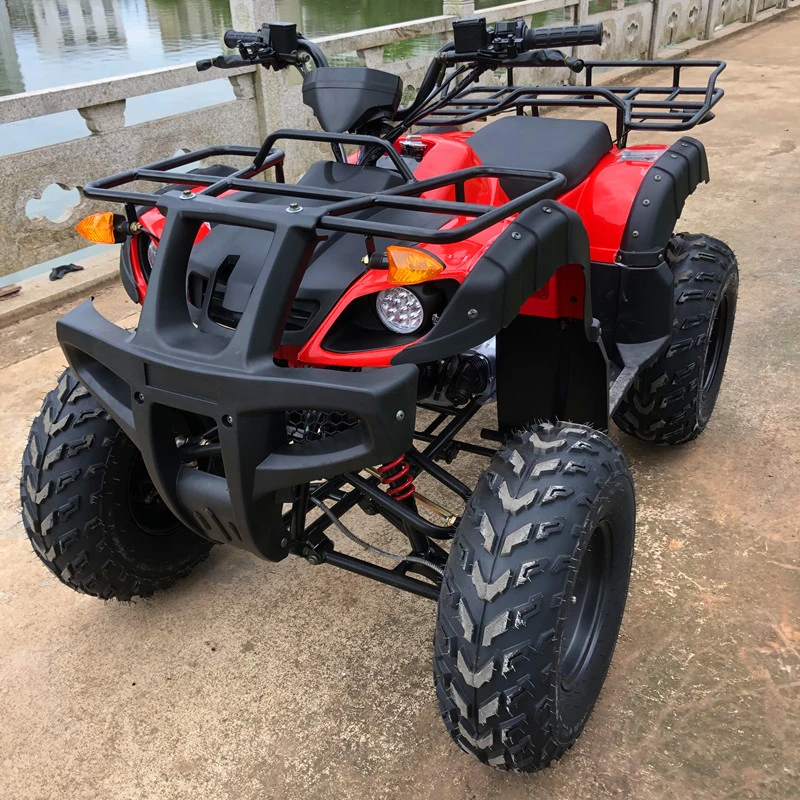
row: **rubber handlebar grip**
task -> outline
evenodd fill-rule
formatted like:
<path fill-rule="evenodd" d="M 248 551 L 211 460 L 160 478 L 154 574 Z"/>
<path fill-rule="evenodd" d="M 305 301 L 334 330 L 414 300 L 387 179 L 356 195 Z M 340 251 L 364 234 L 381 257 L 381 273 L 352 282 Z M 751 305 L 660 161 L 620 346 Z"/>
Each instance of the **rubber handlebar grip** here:
<path fill-rule="evenodd" d="M 586 45 L 601 45 L 603 37 L 603 28 L 601 23 L 587 25 L 529 29 L 525 35 L 525 45 L 527 50 L 551 48 L 561 48 Z"/>
<path fill-rule="evenodd" d="M 254 33 L 242 32 L 231 29 L 226 31 L 223 37 L 223 41 L 226 46 L 230 48 L 236 48 L 240 43 L 245 44 L 250 44 L 258 42 L 260 39 L 260 33 Z"/>

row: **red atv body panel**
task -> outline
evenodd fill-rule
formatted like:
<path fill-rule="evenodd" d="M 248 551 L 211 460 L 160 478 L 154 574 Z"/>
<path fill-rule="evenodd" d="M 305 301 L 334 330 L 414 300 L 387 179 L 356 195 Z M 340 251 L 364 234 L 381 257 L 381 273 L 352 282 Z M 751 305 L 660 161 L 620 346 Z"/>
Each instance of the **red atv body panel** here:
<path fill-rule="evenodd" d="M 559 202 L 579 213 L 588 234 L 593 263 L 615 263 L 636 195 L 655 158 L 667 149 L 667 145 L 640 145 L 620 150 L 614 148 L 604 156 L 585 180 L 558 198 Z M 387 367 L 398 353 L 421 340 L 393 347 L 346 353 L 327 351 L 322 343 L 338 318 L 355 299 L 389 288 L 387 273 L 382 270 L 367 270 L 346 289 L 338 302 L 302 347 L 281 347 L 275 355 L 293 366 L 311 365 L 325 367 Z M 580 265 L 566 265 L 557 271 L 543 288 L 529 297 L 520 310 L 521 315 L 555 319 L 562 318 L 583 319 L 585 279 Z M 418 137 L 427 148 L 414 176 L 421 180 L 480 165 L 480 161 L 469 145 L 470 132 L 453 131 L 440 134 L 423 134 Z M 418 245 L 437 255 L 446 268 L 435 280 L 450 279 L 462 283 L 473 266 L 513 218 L 509 218 L 470 239 L 449 245 Z M 498 206 L 508 201 L 497 178 L 479 178 L 465 185 L 465 200 L 470 203 Z M 130 249 L 132 270 L 140 303 L 144 300 L 148 284 L 140 260 L 140 249 L 134 242 Z M 165 219 L 155 207 L 141 215 L 140 222 L 153 237 L 160 237 Z M 422 195 L 433 200 L 456 200 L 454 187 L 448 186 Z M 456 217 L 443 228 L 455 227 L 468 222 L 466 218 Z M 196 241 L 205 237 L 211 229 L 204 224 Z"/>

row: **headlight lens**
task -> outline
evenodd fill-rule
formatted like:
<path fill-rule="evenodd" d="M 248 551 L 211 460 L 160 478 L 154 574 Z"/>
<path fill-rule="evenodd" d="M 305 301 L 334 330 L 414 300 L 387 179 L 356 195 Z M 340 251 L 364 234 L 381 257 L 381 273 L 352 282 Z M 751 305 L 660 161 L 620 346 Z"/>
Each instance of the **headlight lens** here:
<path fill-rule="evenodd" d="M 150 238 L 147 250 L 147 257 L 150 268 L 152 270 L 155 264 L 157 254 L 158 246 L 157 242 L 151 238 Z"/>
<path fill-rule="evenodd" d="M 376 311 L 381 322 L 391 331 L 401 334 L 412 334 L 422 327 L 425 317 L 423 306 L 419 298 L 409 289 L 402 287 L 393 287 L 382 291 L 378 294 L 376 302 Z"/>

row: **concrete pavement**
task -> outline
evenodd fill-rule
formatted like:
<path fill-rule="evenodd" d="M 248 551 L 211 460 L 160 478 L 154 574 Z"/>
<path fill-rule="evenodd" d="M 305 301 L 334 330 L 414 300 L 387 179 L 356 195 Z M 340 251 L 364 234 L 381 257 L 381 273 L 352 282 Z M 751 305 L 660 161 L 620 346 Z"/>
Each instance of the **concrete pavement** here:
<path fill-rule="evenodd" d="M 329 568 L 315 569 L 298 560 L 268 565 L 232 549 L 218 548 L 194 575 L 170 592 L 131 604 L 107 603 L 72 593 L 47 573 L 24 539 L 17 504 L 19 461 L 31 419 L 64 364 L 51 335 L 55 314 L 2 331 L 0 447 L 0 798 L 26 800 L 65 796 L 104 800 L 195 798 L 392 798 L 445 800 L 647 798 L 800 798 L 800 420 L 800 221 L 797 210 L 800 127 L 800 13 L 790 12 L 705 52 L 729 60 L 721 81 L 727 93 L 714 122 L 695 132 L 707 145 L 713 182 L 690 198 L 680 229 L 712 233 L 733 245 L 742 273 L 738 315 L 726 378 L 712 424 L 698 441 L 677 449 L 652 449 L 619 434 L 635 473 L 640 510 L 631 596 L 611 673 L 589 725 L 575 748 L 556 766 L 534 777 L 493 773 L 453 747 L 438 718 L 430 671 L 434 604 Z M 120 289 L 101 293 L 99 305 L 117 320 L 131 311 Z M 390 547 L 401 544 L 370 519 L 355 529 Z"/>

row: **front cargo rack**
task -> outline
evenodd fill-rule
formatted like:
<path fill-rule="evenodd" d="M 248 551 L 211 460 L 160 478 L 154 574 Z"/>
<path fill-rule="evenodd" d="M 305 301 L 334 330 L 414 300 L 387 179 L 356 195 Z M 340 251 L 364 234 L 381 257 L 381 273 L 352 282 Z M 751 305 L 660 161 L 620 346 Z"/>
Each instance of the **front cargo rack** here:
<path fill-rule="evenodd" d="M 522 115 L 526 110 L 538 117 L 540 107 L 558 107 L 613 108 L 616 113 L 616 135 L 618 146 L 625 146 L 628 132 L 635 130 L 685 131 L 714 118 L 711 109 L 723 97 L 723 90 L 716 87 L 716 80 L 726 65 L 723 60 L 661 60 L 657 61 L 585 61 L 586 86 L 513 86 L 513 69 L 508 70 L 509 85 L 501 88 L 481 86 L 466 89 L 417 124 L 428 126 L 459 126 L 509 111 Z M 627 86 L 617 85 L 597 86 L 592 84 L 595 68 L 672 69 L 672 84 L 668 86 Z M 681 86 L 681 72 L 688 69 L 704 69 L 708 71 L 704 86 Z"/>
<path fill-rule="evenodd" d="M 376 237 L 424 243 L 448 244 L 464 240 L 518 213 L 542 200 L 556 197 L 566 185 L 566 178 L 559 172 L 483 166 L 472 167 L 418 182 L 391 142 L 372 136 L 293 130 L 278 130 L 268 136 L 261 147 L 227 146 L 205 148 L 87 183 L 82 189 L 86 197 L 127 204 L 130 219 L 138 206 L 152 207 L 169 205 L 169 201 L 163 192 L 130 191 L 118 188 L 137 181 L 144 181 L 174 186 L 203 187 L 199 192 L 184 191 L 182 198 L 198 201 L 192 216 L 202 215 L 207 222 L 271 229 L 284 220 L 286 211 L 297 213 L 297 219 L 322 231 L 334 231 L 364 235 L 369 242 Z M 273 145 L 279 140 L 311 141 L 378 149 L 389 157 L 405 181 L 402 185 L 380 192 L 366 193 L 302 184 L 285 184 L 283 165 L 285 153 Z M 499 207 L 465 202 L 465 185 L 468 180 L 504 177 L 529 179 L 534 186 L 531 190 Z M 441 230 L 348 216 L 369 209 L 394 209 L 471 218 L 469 222 Z M 244 155 L 253 159 L 248 166 L 225 176 L 172 171 L 207 159 Z M 231 191 L 243 191 L 283 198 L 290 204 L 285 210 L 280 205 L 243 203 L 222 195 Z M 424 193 L 453 186 L 455 202 L 420 197 Z M 275 168 L 275 182 L 268 182 L 254 178 L 271 168 Z M 312 200 L 315 204 L 303 209 L 296 200 Z"/>
<path fill-rule="evenodd" d="M 391 143 L 375 137 L 289 130 L 272 133 L 261 147 L 214 147 L 189 153 L 86 184 L 85 196 L 124 203 L 131 223 L 142 206 L 159 208 L 165 218 L 138 325 L 133 333 L 104 319 L 88 300 L 58 322 L 58 339 L 75 374 L 138 448 L 157 491 L 181 523 L 215 541 L 229 542 L 277 562 L 289 554 L 282 507 L 293 488 L 329 478 L 335 491 L 345 482 L 354 488 L 331 508 L 338 514 L 364 497 L 380 500 L 389 515 L 417 537 L 452 538 L 453 524 L 435 525 L 357 474 L 366 467 L 387 463 L 412 449 L 419 380 L 418 362 L 450 355 L 455 337 L 471 346 L 484 341 L 509 322 L 519 304 L 565 262 L 589 268 L 588 240 L 577 213 L 550 200 L 562 191 L 567 179 L 559 172 L 474 167 L 429 180 L 416 181 Z M 456 243 L 527 210 L 505 237 L 499 235 L 451 297 L 423 351 L 378 370 L 289 369 L 278 356 L 291 307 L 318 243 L 332 231 L 363 235 L 368 251 L 377 236 L 417 242 Z M 188 310 L 187 278 L 198 233 L 203 222 L 271 232 L 262 242 L 264 257 L 235 328 L 214 322 L 205 306 L 197 317 Z M 389 190 L 370 193 L 340 190 L 337 186 L 283 183 L 284 153 L 273 145 L 281 139 L 319 141 L 334 145 L 338 160 L 344 160 L 343 146 L 359 146 L 366 161 L 383 152 L 395 163 L 401 177 Z M 175 432 L 194 421 L 205 430 L 209 419 L 217 424 L 218 439 L 208 457 L 221 458 L 222 469 L 193 465 L 176 448 Z M 506 176 L 531 180 L 531 191 L 498 207 L 465 202 L 465 182 Z M 326 551 L 326 560 L 435 598 L 439 588 Z M 450 442 L 481 404 L 474 399 L 416 459 L 431 458 Z M 246 158 L 248 166 L 225 175 L 174 171 L 218 156 Z M 450 216 L 445 229 L 416 227 L 417 212 Z M 130 182 L 153 182 L 161 191 L 128 191 Z M 450 186 L 447 200 L 429 199 L 425 193 Z M 299 515 L 291 523 L 295 543 L 304 532 Z M 412 214 L 360 214 L 374 209 L 409 210 Z M 269 168 L 275 168 L 275 183 L 260 179 Z M 339 164 L 343 173 L 363 168 Z M 325 531 L 315 519 L 311 531 Z"/>

